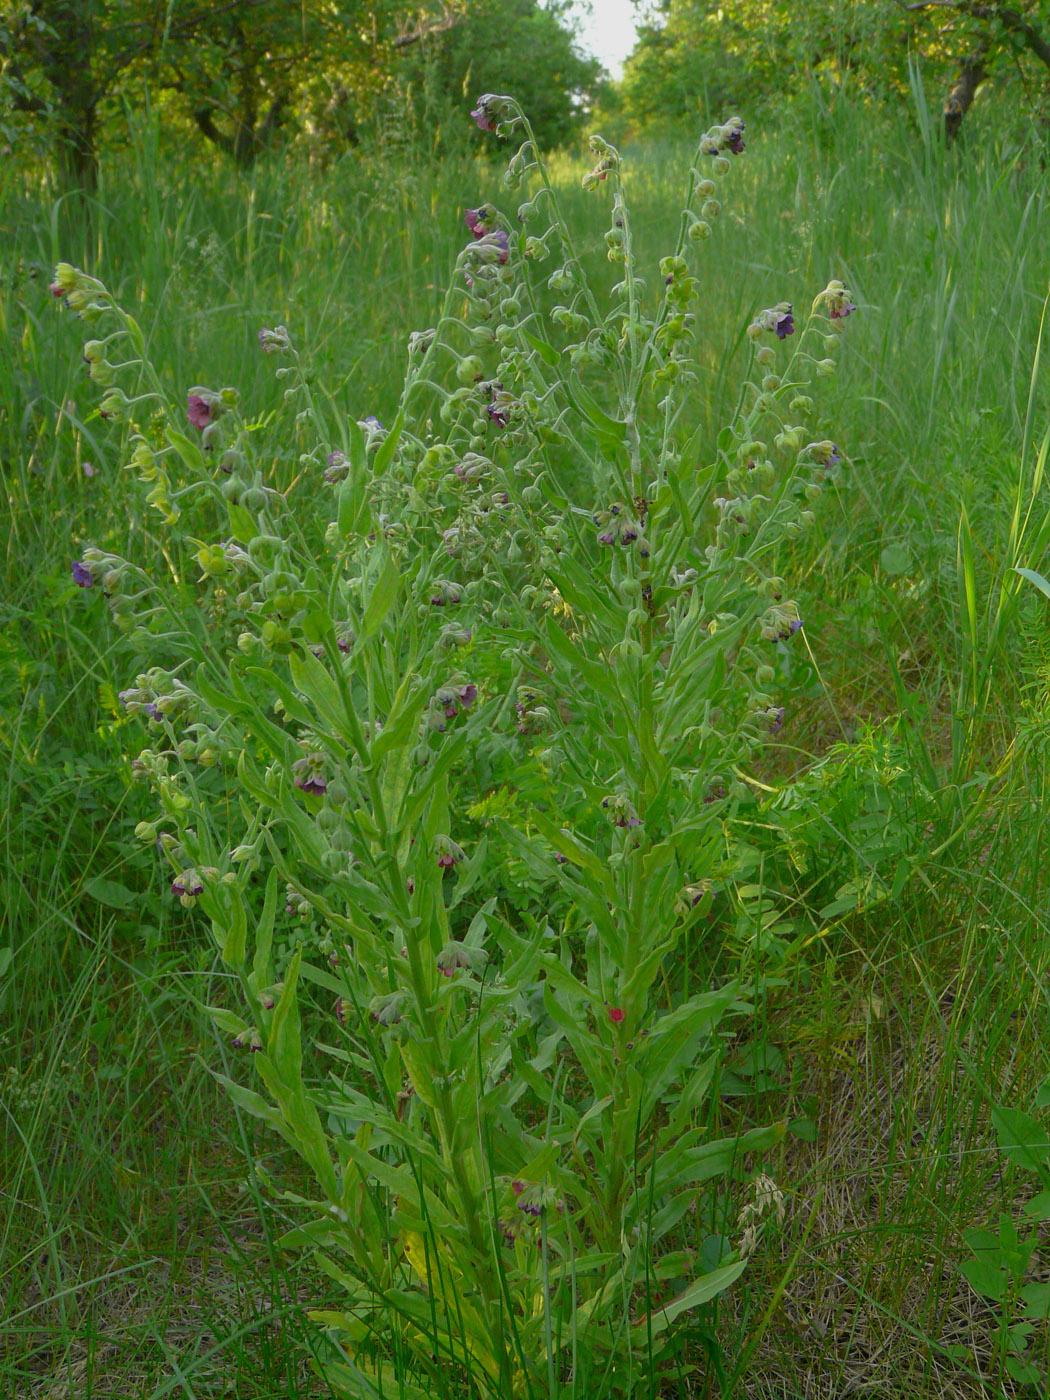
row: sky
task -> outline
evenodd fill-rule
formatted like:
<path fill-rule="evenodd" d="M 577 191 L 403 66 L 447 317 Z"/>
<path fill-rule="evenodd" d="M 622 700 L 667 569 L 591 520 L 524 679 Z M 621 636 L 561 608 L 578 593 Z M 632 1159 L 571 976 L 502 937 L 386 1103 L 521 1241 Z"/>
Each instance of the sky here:
<path fill-rule="evenodd" d="M 587 3 L 577 4 L 575 8 L 580 20 L 579 40 L 582 47 L 597 56 L 615 78 L 621 75 L 623 60 L 635 45 L 634 8 L 631 0 L 591 0 L 589 15 Z"/>

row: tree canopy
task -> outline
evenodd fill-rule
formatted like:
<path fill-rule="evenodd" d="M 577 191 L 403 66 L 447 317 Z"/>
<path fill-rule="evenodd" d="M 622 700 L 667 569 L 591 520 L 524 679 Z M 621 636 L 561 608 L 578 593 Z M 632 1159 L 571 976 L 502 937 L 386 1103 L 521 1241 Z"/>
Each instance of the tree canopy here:
<path fill-rule="evenodd" d="M 910 60 L 920 60 L 932 83 L 945 93 L 945 129 L 953 137 L 980 84 L 986 80 L 1015 83 L 1028 110 L 1039 108 L 1050 92 L 1050 0 L 769 0 L 654 0 L 638 6 L 643 14 L 639 42 L 626 64 L 622 93 L 626 111 L 636 126 L 671 126 L 695 113 L 698 103 L 715 112 L 784 104 L 806 82 L 850 83 L 872 100 L 888 100 L 908 90 Z"/>
<path fill-rule="evenodd" d="M 283 0 L 0 0 L 0 118 L 8 145 L 49 132 L 68 178 L 83 185 L 93 183 L 104 119 L 129 95 L 147 90 L 200 138 L 245 167 L 277 140 L 310 130 L 353 143 L 376 100 L 393 93 L 409 104 L 426 92 L 459 104 L 482 89 L 511 86 L 535 115 L 537 128 L 548 143 L 564 139 L 580 117 L 602 74 L 599 65 L 576 50 L 563 2 L 508 0 L 497 8 L 476 0 L 306 0 L 291 7 Z"/>

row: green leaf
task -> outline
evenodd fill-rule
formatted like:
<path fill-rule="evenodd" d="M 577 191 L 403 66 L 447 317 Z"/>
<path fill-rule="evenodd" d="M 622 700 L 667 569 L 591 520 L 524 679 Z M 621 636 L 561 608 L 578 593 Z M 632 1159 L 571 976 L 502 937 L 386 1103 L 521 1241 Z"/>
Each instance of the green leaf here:
<path fill-rule="evenodd" d="M 233 1081 L 226 1076 L 215 1071 L 211 1071 L 216 1081 L 222 1085 L 235 1105 L 265 1122 L 279 1133 L 285 1140 L 294 1145 L 294 1138 L 287 1128 L 278 1109 L 266 1101 L 261 1095 Z"/>
<path fill-rule="evenodd" d="M 263 910 L 256 929 L 255 950 L 252 975 L 254 988 L 257 993 L 267 986 L 271 979 L 270 953 L 275 919 L 279 895 L 279 878 L 276 868 L 271 868 L 267 880 Z"/>
<path fill-rule="evenodd" d="M 389 431 L 377 451 L 371 469 L 373 476 L 378 477 L 384 472 L 391 462 L 399 441 L 404 421 L 403 411 L 399 411 Z"/>
<path fill-rule="evenodd" d="M 523 329 L 519 332 L 522 337 L 540 357 L 543 362 L 550 367 L 557 367 L 560 360 L 560 353 L 551 345 Z"/>
<path fill-rule="evenodd" d="M 362 631 L 365 638 L 370 638 L 376 634 L 395 602 L 400 586 L 400 576 L 393 556 L 387 553 L 380 576 L 372 590 L 365 609 L 362 625 Z"/>
<path fill-rule="evenodd" d="M 1044 576 L 1033 570 L 1025 567 L 1015 566 L 1014 571 L 1038 588 L 1044 595 L 1050 598 L 1050 582 Z"/>
<path fill-rule="evenodd" d="M 997 1263 L 985 1258 L 978 1257 L 964 1262 L 960 1267 L 960 1271 L 977 1293 L 984 1297 L 996 1302 L 1001 1301 L 1005 1294 L 1006 1284 L 1005 1275 Z"/>
<path fill-rule="evenodd" d="M 1025 1170 L 1039 1173 L 1050 1164 L 1050 1138 L 1046 1129 L 1033 1118 L 1017 1109 L 996 1106 L 992 1111 L 992 1123 L 996 1130 L 1000 1150 L 1008 1160 Z"/>
<path fill-rule="evenodd" d="M 697 1279 L 667 1305 L 650 1315 L 650 1319 L 634 1329 L 636 1336 L 643 1337 L 651 1333 L 655 1335 L 668 1327 L 684 1312 L 707 1303 L 730 1287 L 746 1268 L 747 1260 L 743 1259 L 717 1269 Z"/>
<path fill-rule="evenodd" d="M 241 544 L 246 545 L 259 534 L 257 522 L 251 513 L 244 506 L 232 501 L 228 501 L 227 506 L 232 537 Z"/>
<path fill-rule="evenodd" d="M 247 912 L 239 891 L 233 890 L 231 894 L 230 907 L 230 917 L 226 928 L 221 931 L 224 937 L 221 941 L 219 931 L 216 927 L 216 939 L 220 944 L 224 962 L 235 971 L 239 971 L 244 965 L 247 936 Z"/>
<path fill-rule="evenodd" d="M 908 572 L 912 562 L 911 552 L 905 544 L 894 544 L 884 548 L 880 555 L 880 564 L 883 571 L 890 576 L 899 576 Z"/>
<path fill-rule="evenodd" d="M 97 902 L 107 907 L 121 911 L 140 900 L 141 896 L 123 885 L 105 877 L 91 877 L 83 882 L 81 891 Z"/>
<path fill-rule="evenodd" d="M 1030 1219 L 1039 1220 L 1050 1220 L 1050 1188 L 1039 1192 L 1023 1205 L 1023 1214 Z"/>
<path fill-rule="evenodd" d="M 184 435 L 175 430 L 170 424 L 166 424 L 164 431 L 165 436 L 168 442 L 176 451 L 184 463 L 193 473 L 203 473 L 205 468 L 204 458 L 199 446 Z"/>
<path fill-rule="evenodd" d="M 584 387 L 577 375 L 573 374 L 570 379 L 571 396 L 584 417 L 603 434 L 612 438 L 618 443 L 622 443 L 626 435 L 626 424 L 612 417 L 604 411 L 594 398 Z"/>

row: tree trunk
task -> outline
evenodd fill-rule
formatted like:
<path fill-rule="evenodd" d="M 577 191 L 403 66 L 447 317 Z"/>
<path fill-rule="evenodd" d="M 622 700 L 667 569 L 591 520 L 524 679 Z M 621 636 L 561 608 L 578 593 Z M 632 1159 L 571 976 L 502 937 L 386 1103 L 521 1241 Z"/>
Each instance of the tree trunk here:
<path fill-rule="evenodd" d="M 977 90 L 987 73 L 985 62 L 989 47 L 988 42 L 982 42 L 973 53 L 962 62 L 955 82 L 944 102 L 943 115 L 946 143 L 951 144 L 957 136 L 962 123 L 974 100 Z"/>

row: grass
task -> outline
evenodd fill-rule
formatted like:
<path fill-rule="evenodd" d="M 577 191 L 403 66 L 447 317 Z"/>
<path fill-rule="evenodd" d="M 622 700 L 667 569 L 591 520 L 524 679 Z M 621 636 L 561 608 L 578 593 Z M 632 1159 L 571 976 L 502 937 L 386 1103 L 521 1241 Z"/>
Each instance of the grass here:
<path fill-rule="evenodd" d="M 789 1198 L 788 1220 L 765 1238 L 719 1319 L 728 1375 L 746 1359 L 736 1393 L 753 1397 L 999 1395 L 1013 1386 L 996 1351 L 997 1317 L 961 1277 L 962 1230 L 1017 1211 L 1028 1187 L 995 1149 L 992 1104 L 1028 1105 L 1047 1072 L 1047 806 L 1050 637 L 1045 600 L 1027 586 L 1010 599 L 998 635 L 993 627 L 1004 570 L 1017 561 L 1044 572 L 1050 493 L 1032 484 L 1050 407 L 1045 367 L 1032 374 L 1046 290 L 1050 195 L 1037 153 L 999 134 L 993 113 L 975 115 L 971 144 L 946 154 L 906 119 L 878 121 L 847 106 L 809 109 L 750 139 L 704 263 L 703 332 L 709 351 L 696 419 L 717 430 L 736 399 L 729 359 L 751 311 L 844 278 L 860 304 L 835 390 L 835 427 L 852 463 L 834 504 L 790 563 L 806 613 L 806 697 L 759 778 L 806 797 L 821 828 L 803 861 L 784 860 L 787 826 L 763 813 L 750 833 L 777 895 L 798 912 L 799 947 L 736 1063 L 735 1092 L 765 1120 L 783 1115 L 802 1125 L 767 1168 Z M 116 1396 L 286 1398 L 324 1393 L 302 1364 L 315 1285 L 271 1245 L 274 1204 L 263 1201 L 251 1162 L 295 1182 L 274 1140 L 241 1120 L 210 1077 L 229 1053 L 197 1006 L 223 996 L 202 926 L 172 905 L 155 864 L 132 840 L 141 800 L 122 759 L 128 731 L 114 696 L 136 666 L 123 638 L 88 618 L 67 569 L 85 541 L 160 548 L 79 369 L 79 340 L 46 296 L 49 268 L 58 255 L 99 272 L 141 317 L 155 358 L 179 384 L 230 382 L 264 416 L 279 394 L 254 340 L 258 326 L 284 320 L 311 349 L 319 378 L 347 414 L 387 414 L 396 400 L 407 332 L 430 323 L 462 236 L 461 208 L 496 195 L 496 174 L 481 165 L 339 166 L 317 173 L 274 162 L 249 176 L 175 163 L 147 129 L 106 171 L 93 207 L 57 199 L 43 178 L 0 175 L 0 238 L 10 251 L 0 291 L 0 330 L 13 351 L 0 364 L 0 462 L 6 495 L 0 639 L 0 748 L 4 754 L 0 923 L 0 1395 L 100 1400 Z M 655 145 L 627 153 L 637 234 L 652 249 L 672 244 L 683 148 Z M 590 260 L 604 257 L 602 214 L 576 185 L 577 158 L 557 158 L 569 205 L 590 208 Z M 823 918 L 848 873 L 871 871 L 875 837 L 886 884 Z M 762 958 L 745 906 L 718 915 L 729 948 Z M 1010 542 L 1016 501 L 1033 505 L 1027 550 Z M 872 730 L 893 740 L 869 759 L 861 742 Z M 1032 1346 L 1045 1371 L 1050 1344 L 1043 1329 Z M 1050 1272 L 1044 1248 L 1032 1276 Z"/>

